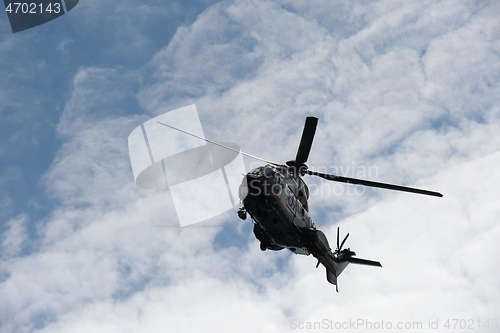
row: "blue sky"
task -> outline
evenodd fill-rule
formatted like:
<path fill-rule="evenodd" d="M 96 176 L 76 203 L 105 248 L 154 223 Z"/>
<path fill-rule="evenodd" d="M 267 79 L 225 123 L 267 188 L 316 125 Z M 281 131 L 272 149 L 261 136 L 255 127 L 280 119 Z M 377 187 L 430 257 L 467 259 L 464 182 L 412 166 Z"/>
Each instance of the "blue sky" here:
<path fill-rule="evenodd" d="M 494 1 L 250 1 L 147 2 L 82 0 L 71 12 L 47 24 L 12 35 L 6 15 L 0 20 L 0 306 L 0 332 L 114 332 L 201 331 L 294 331 L 291 322 L 348 321 L 360 318 L 398 322 L 457 319 L 480 321 L 499 319 L 500 295 L 498 259 L 500 156 L 500 5 Z M 323 190 L 310 198 L 311 216 L 333 243 L 337 226 L 351 234 L 347 244 L 361 257 L 382 261 L 383 269 L 349 266 L 339 279 L 340 294 L 326 281 L 324 270 L 314 269 L 315 260 L 283 252 L 261 252 L 249 226 L 228 213 L 219 219 L 224 228 L 156 229 L 148 226 L 175 220 L 168 192 L 143 190 L 135 186 L 127 150 L 127 135 L 140 124 L 162 112 L 196 103 L 207 138 L 238 143 L 245 152 L 280 162 L 294 157 L 306 115 L 316 115 L 320 121 L 308 164 L 313 168 L 376 167 L 376 180 L 442 191 L 443 199 L 368 189 L 363 195 L 336 195 L 329 184 L 313 179 L 305 179 Z"/>

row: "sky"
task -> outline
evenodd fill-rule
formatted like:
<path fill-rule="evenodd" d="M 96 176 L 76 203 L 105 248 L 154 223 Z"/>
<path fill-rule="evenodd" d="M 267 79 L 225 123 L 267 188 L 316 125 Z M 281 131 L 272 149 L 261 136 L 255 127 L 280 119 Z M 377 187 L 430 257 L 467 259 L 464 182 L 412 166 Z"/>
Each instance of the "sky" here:
<path fill-rule="evenodd" d="M 43 25 L 12 35 L 6 13 L 0 19 L 0 332 L 267 332 L 380 331 L 381 325 L 402 325 L 400 331 L 499 331 L 500 298 L 500 242 L 500 191 L 500 3 L 496 1 L 299 1 L 177 1 L 82 0 L 70 13 Z M 339 294 L 326 280 L 324 268 L 315 269 L 315 258 L 271 251 L 261 252 L 250 222 L 238 220 L 235 209 L 212 220 L 216 228 L 157 228 L 152 225 L 178 225 L 171 197 L 167 191 L 143 189 L 135 185 L 126 142 L 132 129 L 166 111 L 196 104 L 206 138 L 236 143 L 247 153 L 282 163 L 295 157 L 305 117 L 313 115 L 320 118 L 308 165 L 315 170 L 443 192 L 443 198 L 371 189 L 354 188 L 305 177 L 311 189 L 310 213 L 317 226 L 334 242 L 337 227 L 351 234 L 346 244 L 361 257 L 382 262 L 383 269 L 351 265 L 339 276 Z M 244 157 L 248 169 L 260 163 Z"/>

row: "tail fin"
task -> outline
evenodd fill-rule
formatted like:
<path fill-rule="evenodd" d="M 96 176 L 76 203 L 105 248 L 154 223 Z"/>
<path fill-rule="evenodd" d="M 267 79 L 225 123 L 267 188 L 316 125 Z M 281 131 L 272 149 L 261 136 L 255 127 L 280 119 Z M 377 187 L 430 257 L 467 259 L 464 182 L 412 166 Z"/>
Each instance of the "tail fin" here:
<path fill-rule="evenodd" d="M 337 263 L 332 260 L 333 265 L 334 269 L 333 271 L 327 267 L 325 265 L 326 269 L 327 279 L 330 283 L 335 285 L 336 286 L 336 290 L 338 293 L 338 289 L 337 278 L 345 268 L 348 264 L 348 262 Z"/>
<path fill-rule="evenodd" d="M 319 256 L 318 261 L 326 267 L 327 281 L 336 286 L 336 290 L 338 293 L 338 285 L 337 280 L 338 276 L 342 273 L 349 263 L 356 264 L 381 267 L 383 266 L 378 262 L 359 258 L 355 258 L 350 256 L 340 256 L 336 258 L 332 255 Z"/>

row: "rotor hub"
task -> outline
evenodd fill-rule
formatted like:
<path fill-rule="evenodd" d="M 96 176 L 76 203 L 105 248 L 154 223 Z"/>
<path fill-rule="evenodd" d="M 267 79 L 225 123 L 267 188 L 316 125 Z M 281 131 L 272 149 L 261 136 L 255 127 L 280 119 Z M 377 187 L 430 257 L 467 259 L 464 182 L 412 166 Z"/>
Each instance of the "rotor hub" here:
<path fill-rule="evenodd" d="M 303 176 L 305 175 L 308 169 L 308 166 L 304 163 L 299 164 L 301 165 L 297 165 L 295 160 L 290 160 L 286 162 L 286 164 L 289 168 L 290 172 L 294 175 L 298 175 Z M 298 173 L 297 171 L 298 169 Z"/>

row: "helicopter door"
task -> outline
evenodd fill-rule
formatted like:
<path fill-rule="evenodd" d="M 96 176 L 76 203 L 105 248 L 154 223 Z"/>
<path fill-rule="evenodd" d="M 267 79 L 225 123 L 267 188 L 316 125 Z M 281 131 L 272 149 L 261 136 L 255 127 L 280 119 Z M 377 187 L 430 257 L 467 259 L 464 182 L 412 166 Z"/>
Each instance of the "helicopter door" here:
<path fill-rule="evenodd" d="M 295 197 L 295 196 L 288 186 L 287 184 L 285 187 L 286 191 L 285 189 L 286 201 L 285 199 L 286 205 L 289 209 L 294 217 L 296 216 L 297 209 L 298 207 L 298 203 Z"/>
<path fill-rule="evenodd" d="M 312 225 L 309 217 L 307 212 L 304 208 L 291 190 L 286 185 L 285 189 L 286 201 L 285 199 L 286 204 L 292 215 L 292 221 L 297 227 L 302 228 L 311 227 Z"/>

